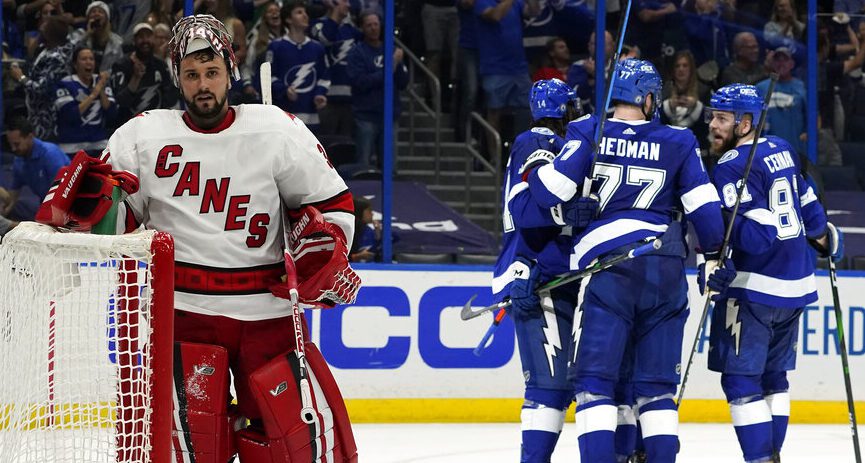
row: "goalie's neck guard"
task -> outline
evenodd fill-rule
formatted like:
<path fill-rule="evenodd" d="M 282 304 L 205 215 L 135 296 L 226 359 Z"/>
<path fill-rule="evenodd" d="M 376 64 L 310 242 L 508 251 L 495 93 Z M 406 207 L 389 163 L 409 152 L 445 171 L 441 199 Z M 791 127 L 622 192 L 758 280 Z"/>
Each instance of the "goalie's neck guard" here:
<path fill-rule="evenodd" d="M 183 58 L 192 53 L 209 48 L 216 54 L 224 59 L 233 80 L 240 80 L 239 67 L 232 46 L 232 38 L 223 23 L 211 15 L 195 15 L 182 18 L 173 28 L 173 36 L 168 45 L 171 64 L 171 76 L 175 85 L 179 87 L 179 81 L 180 63 Z"/>

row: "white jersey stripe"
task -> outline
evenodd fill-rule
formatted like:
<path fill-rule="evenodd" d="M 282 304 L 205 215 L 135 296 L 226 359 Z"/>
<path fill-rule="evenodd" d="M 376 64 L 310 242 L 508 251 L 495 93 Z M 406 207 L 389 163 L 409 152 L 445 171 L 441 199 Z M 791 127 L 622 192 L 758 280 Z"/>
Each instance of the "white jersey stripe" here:
<path fill-rule="evenodd" d="M 681 196 L 681 200 L 685 213 L 689 214 L 706 204 L 720 201 L 717 191 L 711 184 L 702 184 L 692 189 Z"/>
<path fill-rule="evenodd" d="M 569 178 L 555 169 L 553 164 L 547 164 L 538 168 L 538 177 L 548 191 L 564 202 L 573 198 L 577 191 L 577 184 Z"/>
<path fill-rule="evenodd" d="M 752 272 L 738 272 L 730 287 L 735 288 L 741 288 L 775 297 L 786 298 L 797 298 L 806 296 L 816 291 L 816 281 L 813 274 L 797 280 L 787 280 L 776 278 L 761 274 Z"/>
<path fill-rule="evenodd" d="M 668 225 L 658 225 L 643 221 L 632 219 L 619 219 L 598 227 L 582 237 L 579 242 L 575 247 L 570 259 L 570 268 L 573 270 L 584 268 L 587 264 L 582 262 L 583 258 L 593 249 L 597 246 L 625 235 L 642 230 L 646 230 L 659 233 L 667 231 Z"/>

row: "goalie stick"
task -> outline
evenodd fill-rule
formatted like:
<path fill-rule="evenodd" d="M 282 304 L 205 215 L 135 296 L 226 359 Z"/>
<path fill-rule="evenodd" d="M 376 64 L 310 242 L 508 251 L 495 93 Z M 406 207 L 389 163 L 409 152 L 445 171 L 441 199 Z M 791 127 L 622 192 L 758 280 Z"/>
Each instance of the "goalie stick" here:
<path fill-rule="evenodd" d="M 770 81 L 758 122 L 743 173 L 741 183 L 738 188 L 736 199 L 729 221 L 726 226 L 724 237 L 720 251 L 719 268 L 723 268 L 724 260 L 727 255 L 733 225 L 742 200 L 743 192 L 746 186 L 761 135 L 764 127 L 771 98 L 779 76 L 773 73 L 770 77 Z M 707 289 L 705 301 L 697 331 L 689 356 L 679 390 L 678 396 L 676 401 L 677 407 L 681 405 L 687 381 L 694 357 L 707 317 L 713 293 Z M 706 278 L 708 282 L 708 274 Z"/>
<path fill-rule="evenodd" d="M 302 325 L 301 312 L 299 305 L 299 297 L 297 289 L 297 274 L 294 261 L 287 249 L 284 253 L 286 271 L 286 284 L 289 289 L 289 298 L 292 309 L 292 324 L 296 347 L 295 352 L 298 362 L 299 389 L 301 396 L 301 407 L 300 416 L 302 421 L 307 424 L 315 423 L 317 419 L 316 411 L 312 406 L 311 391 L 308 376 L 309 365 L 306 360 Z M 266 105 L 272 105 L 271 76 L 271 64 L 265 60 L 260 67 L 260 82 L 262 93 L 262 103 Z M 285 215 L 283 214 L 285 230 L 290 230 Z"/>
<path fill-rule="evenodd" d="M 862 463 L 857 423 L 855 411 L 849 366 L 847 349 L 844 335 L 843 318 L 841 310 L 839 293 L 837 283 L 836 266 L 831 254 L 828 259 L 830 283 L 832 292 L 837 331 L 838 335 L 838 345 L 841 355 L 848 410 L 848 417 L 851 428 L 856 463 Z"/>
<path fill-rule="evenodd" d="M 540 295 L 562 286 L 581 279 L 616 265 L 622 262 L 629 260 L 660 248 L 662 244 L 660 239 L 655 238 L 649 242 L 631 250 L 626 253 L 619 255 L 606 260 L 600 260 L 593 265 L 583 270 L 562 275 L 545 284 L 536 290 L 536 294 Z M 472 308 L 472 302 L 476 299 L 477 295 L 473 295 L 467 302 L 461 311 L 460 315 L 462 320 L 468 320 L 490 311 L 498 309 L 504 309 L 511 306 L 510 300 L 500 302 L 489 306 L 478 308 Z"/>

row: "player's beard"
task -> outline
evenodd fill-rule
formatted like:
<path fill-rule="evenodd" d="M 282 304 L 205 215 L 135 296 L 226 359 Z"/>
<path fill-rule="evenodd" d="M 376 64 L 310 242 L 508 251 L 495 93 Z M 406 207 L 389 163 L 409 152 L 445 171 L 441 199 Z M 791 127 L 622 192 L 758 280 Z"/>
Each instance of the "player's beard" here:
<path fill-rule="evenodd" d="M 734 133 L 734 131 L 730 131 L 726 136 L 722 136 L 720 139 L 715 136 L 715 134 L 710 132 L 710 152 L 712 155 L 719 156 L 730 150 L 735 148 L 736 140 Z"/>
<path fill-rule="evenodd" d="M 228 96 L 227 90 L 222 100 L 218 100 L 215 94 L 211 93 L 212 92 L 199 93 L 190 100 L 184 96 L 184 100 L 188 111 L 197 118 L 204 119 L 212 119 L 218 116 L 222 111 L 226 104 Z M 214 99 L 210 100 L 214 102 L 210 108 L 202 108 L 196 100 L 196 98 L 205 95 L 209 95 Z"/>

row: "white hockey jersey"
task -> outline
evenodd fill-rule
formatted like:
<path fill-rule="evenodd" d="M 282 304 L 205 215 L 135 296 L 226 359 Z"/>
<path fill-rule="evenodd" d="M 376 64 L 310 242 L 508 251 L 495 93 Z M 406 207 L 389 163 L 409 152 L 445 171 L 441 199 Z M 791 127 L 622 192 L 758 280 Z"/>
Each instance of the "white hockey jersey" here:
<path fill-rule="evenodd" d="M 210 131 L 197 128 L 182 110 L 156 110 L 144 112 L 119 128 L 110 139 L 106 150 L 113 168 L 131 171 L 140 178 L 140 191 L 127 199 L 120 213 L 118 229 L 128 232 L 140 226 L 170 233 L 175 241 L 175 308 L 192 312 L 244 320 L 258 320 L 288 316 L 291 311 L 288 301 L 271 296 L 268 288 L 284 274 L 282 205 L 289 209 L 315 204 L 327 220 L 340 226 L 351 246 L 354 223 L 352 199 L 344 182 L 330 164 L 323 149 L 315 137 L 300 120 L 274 106 L 240 105 L 230 109 L 225 121 Z"/>

